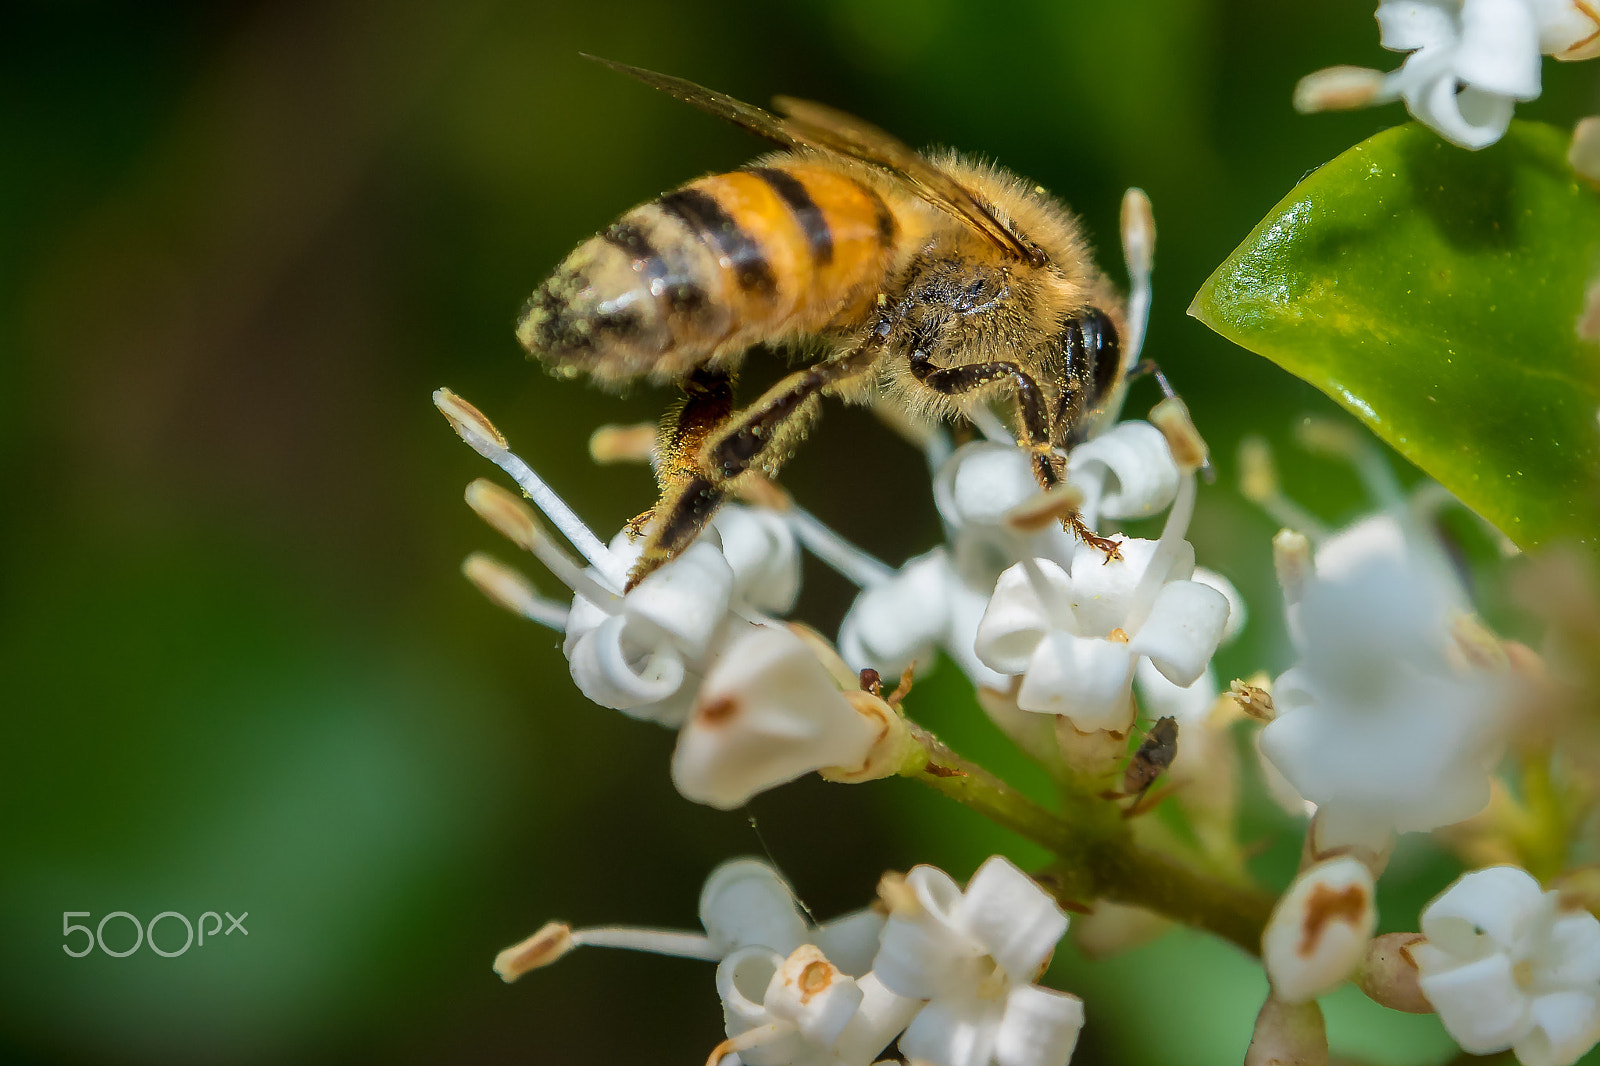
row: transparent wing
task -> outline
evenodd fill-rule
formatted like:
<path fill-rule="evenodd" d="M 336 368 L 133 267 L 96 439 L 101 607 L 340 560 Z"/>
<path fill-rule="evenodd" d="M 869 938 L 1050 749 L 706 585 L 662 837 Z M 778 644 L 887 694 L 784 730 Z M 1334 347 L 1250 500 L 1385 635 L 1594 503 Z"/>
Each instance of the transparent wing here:
<path fill-rule="evenodd" d="M 782 146 L 828 152 L 869 165 L 899 181 L 909 191 L 960 219 L 1010 256 L 1041 266 L 1045 260 L 1043 251 L 1000 221 L 987 203 L 925 157 L 882 129 L 844 112 L 819 103 L 782 97 L 775 100 L 781 116 L 685 80 L 594 56 L 585 56 Z"/>

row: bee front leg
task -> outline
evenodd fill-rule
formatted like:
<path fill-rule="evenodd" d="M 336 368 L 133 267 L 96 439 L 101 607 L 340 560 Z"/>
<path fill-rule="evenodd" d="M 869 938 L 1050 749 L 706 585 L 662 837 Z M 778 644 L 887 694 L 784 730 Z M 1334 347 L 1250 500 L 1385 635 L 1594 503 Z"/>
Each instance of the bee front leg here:
<path fill-rule="evenodd" d="M 1029 451 L 1037 480 L 1046 491 L 1065 479 L 1066 461 L 1053 447 L 1042 392 L 1034 379 L 1016 363 L 996 361 L 940 369 L 934 366 L 926 352 L 915 348 L 909 359 L 912 374 L 920 383 L 945 395 L 957 395 L 1010 379 L 1014 385 L 1014 396 L 1025 438 L 1018 443 Z M 1079 540 L 1103 552 L 1107 561 L 1120 557 L 1120 542 L 1100 536 L 1089 530 L 1078 514 L 1073 513 L 1063 521 Z"/>
<path fill-rule="evenodd" d="M 670 483 L 663 477 L 664 492 L 652 515 L 658 519 L 646 540 L 643 553 L 627 579 L 629 589 L 666 562 L 682 553 L 711 519 L 720 504 L 743 475 L 756 468 L 772 476 L 787 458 L 790 445 L 802 437 L 816 415 L 824 391 L 866 371 L 877 356 L 877 346 L 859 348 L 782 379 L 755 403 L 739 412 L 724 410 L 692 433 L 679 433 L 674 439 L 674 474 Z M 676 420 L 681 427 L 693 403 L 693 397 Z M 661 470 L 668 470 L 664 457 Z"/>

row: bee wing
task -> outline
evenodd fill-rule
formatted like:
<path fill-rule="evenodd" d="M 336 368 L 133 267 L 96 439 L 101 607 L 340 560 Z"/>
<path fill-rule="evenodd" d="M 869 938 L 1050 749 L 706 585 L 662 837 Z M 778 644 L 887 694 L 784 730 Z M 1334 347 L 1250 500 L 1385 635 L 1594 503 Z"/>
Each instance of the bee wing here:
<path fill-rule="evenodd" d="M 688 81 L 595 56 L 584 56 L 785 147 L 829 152 L 864 163 L 895 178 L 910 191 L 966 223 L 1009 256 L 1041 266 L 1045 260 L 1043 251 L 1001 222 L 987 203 L 908 145 L 878 127 L 827 105 L 780 96 L 775 101 L 782 116 Z"/>

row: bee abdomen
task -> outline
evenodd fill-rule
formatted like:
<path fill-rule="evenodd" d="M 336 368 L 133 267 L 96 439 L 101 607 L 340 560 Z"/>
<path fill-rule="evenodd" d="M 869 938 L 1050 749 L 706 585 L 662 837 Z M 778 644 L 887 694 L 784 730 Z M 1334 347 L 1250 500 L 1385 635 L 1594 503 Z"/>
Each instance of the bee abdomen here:
<path fill-rule="evenodd" d="M 732 358 L 754 343 L 823 330 L 836 320 L 850 315 L 881 283 L 897 234 L 894 216 L 876 191 L 835 167 L 791 159 L 700 179 L 639 207 L 578 248 L 528 301 L 518 326 L 518 337 L 531 353 L 561 371 L 589 373 L 604 381 L 624 381 L 644 375 L 665 381 L 718 356 Z"/>

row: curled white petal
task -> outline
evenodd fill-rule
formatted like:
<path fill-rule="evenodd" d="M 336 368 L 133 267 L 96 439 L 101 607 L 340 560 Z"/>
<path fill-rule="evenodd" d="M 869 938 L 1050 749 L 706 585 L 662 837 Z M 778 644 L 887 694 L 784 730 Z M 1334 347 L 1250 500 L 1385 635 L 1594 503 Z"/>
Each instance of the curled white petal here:
<path fill-rule="evenodd" d="M 1202 723 L 1220 693 L 1214 672 L 1208 668 L 1193 682 L 1186 686 L 1179 686 L 1170 681 L 1147 659 L 1140 659 L 1135 670 L 1135 689 L 1138 694 L 1140 708 L 1144 715 L 1151 718 L 1172 717 L 1181 722 Z"/>
<path fill-rule="evenodd" d="M 908 562 L 887 581 L 863 589 L 842 622 L 839 638 L 839 652 L 853 669 L 875 668 L 886 677 L 896 676 L 908 666 L 916 665 L 920 672 L 932 664 L 935 646 L 947 630 L 952 589 L 958 582 L 943 551 L 938 549 Z"/>
<path fill-rule="evenodd" d="M 1372 873 L 1365 864 L 1347 855 L 1320 863 L 1303 872 L 1276 905 L 1263 934 L 1261 955 L 1276 997 L 1286 1003 L 1303 1003 L 1326 993 L 1344 981 L 1360 962 L 1377 923 Z"/>
<path fill-rule="evenodd" d="M 963 931 L 958 915 L 961 902 L 961 888 L 948 874 L 931 866 L 918 866 L 907 874 L 906 886 L 914 892 L 919 906 L 916 915 L 891 914 L 885 926 L 872 970 L 888 988 L 900 995 L 916 999 L 930 999 L 942 995 L 959 995 L 984 977 L 983 948 Z"/>
<path fill-rule="evenodd" d="M 718 627 L 727 615 L 734 575 L 715 538 L 702 537 L 689 546 L 682 554 L 648 575 L 625 597 L 624 608 L 640 640 L 658 634 L 691 658 L 704 655 Z"/>
<path fill-rule="evenodd" d="M 1591 58 L 1600 50 L 1600 14 L 1590 0 L 1531 0 L 1531 5 L 1538 18 L 1542 51 L 1561 60 L 1575 60 Z"/>
<path fill-rule="evenodd" d="M 805 921 L 797 908 L 791 887 L 769 863 L 753 858 L 739 858 L 722 863 L 708 877 L 702 889 L 699 905 L 700 919 L 714 947 L 725 954 L 744 947 L 757 946 L 768 948 L 786 956 L 806 939 Z"/>
<path fill-rule="evenodd" d="M 875 974 L 868 973 L 857 981 L 862 995 L 856 1014 L 833 1045 L 833 1052 L 844 1066 L 864 1066 L 875 1061 L 881 1052 L 903 1031 L 924 1005 L 922 1000 L 901 996 L 889 990 Z"/>
<path fill-rule="evenodd" d="M 773 977 L 783 965 L 784 957 L 777 952 L 761 947 L 749 947 L 733 952 L 717 966 L 716 986 L 723 1008 L 725 1031 L 729 1037 L 737 1037 L 771 1023 L 771 1018 L 764 1006 L 766 991 Z M 770 1040 L 740 1052 L 739 1059 L 746 1066 L 787 1066 L 805 1051 L 804 1044 L 797 1030 L 784 1037 Z"/>
<path fill-rule="evenodd" d="M 1169 507 L 1176 496 L 1180 475 L 1163 434 L 1147 421 L 1127 420 L 1073 449 L 1069 456 L 1068 478 L 1085 490 L 1085 520 L 1093 524 L 1097 515 L 1117 519 L 1134 519 L 1152 516 Z"/>
<path fill-rule="evenodd" d="M 1059 623 L 1041 601 L 1025 567 L 1019 563 L 1001 574 L 975 634 L 975 654 L 984 664 L 1002 674 L 1019 674 L 1026 670 L 1035 650 L 1050 629 Z M 1063 602 L 1071 598 L 1070 580 L 1058 565 L 1047 560 L 1036 560 L 1038 572 Z"/>
<path fill-rule="evenodd" d="M 1085 636 L 1107 636 L 1115 628 L 1131 628 L 1130 615 L 1142 582 L 1148 577 L 1157 583 L 1187 578 L 1193 573 L 1194 549 L 1184 541 L 1172 557 L 1158 551 L 1159 541 L 1130 537 L 1119 542 L 1119 557 L 1108 560 L 1097 551 L 1080 552 L 1075 556 L 1071 569 L 1071 605 L 1076 621 L 1076 631 Z M 1160 568 L 1162 573 L 1149 573 L 1152 566 Z"/>
<path fill-rule="evenodd" d="M 1228 601 L 1228 620 L 1221 637 L 1221 643 L 1225 645 L 1231 642 L 1245 626 L 1248 618 L 1246 606 L 1241 595 L 1235 586 L 1228 578 L 1216 571 L 1204 567 L 1196 566 L 1190 579 L 1212 587 L 1221 593 Z"/>
<path fill-rule="evenodd" d="M 680 793 L 689 799 L 723 809 L 739 807 L 753 795 L 817 769 L 839 766 L 854 767 L 863 764 L 878 734 L 877 728 L 851 706 L 804 642 L 784 627 L 754 625 L 732 640 L 707 675 L 678 738 L 672 761 L 672 777 Z"/>
<path fill-rule="evenodd" d="M 939 1066 L 987 1066 L 993 1060 L 1003 1005 L 975 997 L 936 999 L 920 1011 L 900 1039 L 899 1047 L 909 1061 Z"/>
<path fill-rule="evenodd" d="M 1422 914 L 1421 929 L 1431 945 L 1458 957 L 1472 959 L 1496 951 L 1509 951 L 1521 942 L 1544 917 L 1546 910 L 1544 893 L 1536 879 L 1520 868 L 1508 864 L 1480 869 L 1459 879 L 1431 902 Z"/>
<path fill-rule="evenodd" d="M 1461 30 L 1454 60 L 1456 75 L 1462 82 L 1485 93 L 1516 100 L 1530 100 L 1539 96 L 1541 55 L 1539 27 L 1527 0 L 1463 0 L 1460 19 Z"/>
<path fill-rule="evenodd" d="M 572 679 L 585 696 L 599 705 L 675 726 L 681 720 L 687 703 L 667 708 L 662 705 L 681 690 L 687 673 L 682 655 L 666 643 L 653 647 L 629 646 L 626 616 L 608 616 L 596 627 L 585 631 L 572 627 L 570 620 L 566 645 Z M 574 615 L 578 613 L 577 604 L 587 601 L 575 601 Z"/>
<path fill-rule="evenodd" d="M 793 607 L 800 585 L 799 547 L 792 525 L 781 515 L 769 510 L 729 503 L 719 509 L 712 521 L 720 537 L 722 552 L 733 573 L 732 591 L 737 598 L 761 610 L 783 615 Z"/>
<path fill-rule="evenodd" d="M 1017 694 L 1017 704 L 1022 710 L 1068 716 L 1080 731 L 1110 730 L 1121 733 L 1132 723 L 1133 714 L 1131 691 L 1135 658 L 1127 643 L 1098 638 L 1086 638 L 1053 630 L 1037 645 Z"/>
<path fill-rule="evenodd" d="M 1192 685 L 1203 675 L 1222 638 L 1228 619 L 1229 606 L 1226 596 L 1209 585 L 1190 580 L 1170 581 L 1160 590 L 1145 622 L 1131 639 L 1130 650 L 1135 654 L 1145 656 L 1170 681 L 1179 686 Z"/>
<path fill-rule="evenodd" d="M 1380 42 L 1383 47 L 1395 51 L 1413 51 L 1424 48 L 1450 46 L 1456 37 L 1455 17 L 1460 7 L 1459 0 L 1386 0 L 1378 6 L 1376 17 L 1380 30 Z"/>
<path fill-rule="evenodd" d="M 958 921 L 1014 982 L 1027 983 L 1034 979 L 1068 927 L 1068 918 L 1055 901 L 1035 881 L 1003 856 L 996 855 L 985 861 L 971 878 L 958 909 Z"/>
<path fill-rule="evenodd" d="M 1522 1066 L 1570 1066 L 1589 1051 L 1600 1038 L 1600 994 L 1593 990 L 1556 992 L 1535 998 L 1530 1005 L 1532 1029 L 1514 1044 L 1515 1054 Z"/>
<path fill-rule="evenodd" d="M 998 1066 L 1065 1066 L 1070 1061 L 1084 1022 L 1083 1001 L 1077 996 L 1035 986 L 1020 986 L 1012 989 L 1008 996 L 996 1036 L 994 1058 Z"/>
<path fill-rule="evenodd" d="M 969 443 L 956 450 L 942 467 L 934 482 L 934 496 L 936 507 L 947 522 L 958 528 L 974 525 L 1001 526 L 1007 512 L 1039 492 L 1039 485 L 1031 469 L 1029 457 L 1020 449 L 1011 445 L 980 441 Z"/>
<path fill-rule="evenodd" d="M 811 937 L 829 959 L 843 972 L 858 978 L 870 971 L 887 917 L 875 907 L 866 907 L 822 923 L 812 932 Z"/>
<path fill-rule="evenodd" d="M 1496 954 L 1436 973 L 1423 972 L 1418 983 L 1450 1035 L 1464 1050 L 1474 1054 L 1486 1054 L 1506 1049 L 1527 1034 L 1533 1024 L 1526 999 L 1518 990 L 1511 960 L 1503 954 Z M 1428 957 L 1420 954 L 1419 962 Z"/>

